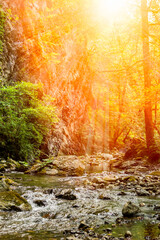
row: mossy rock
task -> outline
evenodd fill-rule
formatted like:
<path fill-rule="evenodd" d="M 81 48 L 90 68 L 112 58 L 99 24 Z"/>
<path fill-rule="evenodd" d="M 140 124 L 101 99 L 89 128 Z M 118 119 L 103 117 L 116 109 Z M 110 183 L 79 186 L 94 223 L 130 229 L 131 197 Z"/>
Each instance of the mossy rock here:
<path fill-rule="evenodd" d="M 155 172 L 151 172 L 150 175 L 155 176 L 160 176 L 160 171 L 153 171 Z"/>
<path fill-rule="evenodd" d="M 39 172 L 43 167 L 41 163 L 36 163 L 38 164 L 33 165 L 30 169 L 25 172 L 26 173 L 28 174 L 35 173 Z"/>
<path fill-rule="evenodd" d="M 13 187 L 18 186 L 19 186 L 19 184 L 11 179 L 7 178 L 4 176 L 0 176 L 0 188 L 3 188 L 4 191 L 4 189 L 7 190 L 11 190 L 12 186 L 15 186 Z"/>
<path fill-rule="evenodd" d="M 35 164 L 29 169 L 24 173 L 30 174 L 35 173 L 42 173 L 41 171 L 43 171 L 43 169 L 50 166 L 51 164 L 52 166 L 52 161 L 54 160 L 51 159 L 46 159 L 42 161 L 37 161 L 36 164 Z M 44 172 L 42 172 L 45 173 L 45 169 Z"/>
<path fill-rule="evenodd" d="M 122 213 L 124 217 L 133 217 L 137 215 L 139 212 L 140 214 L 140 208 L 131 202 L 127 202 L 124 206 L 122 210 Z"/>
<path fill-rule="evenodd" d="M 5 192 L 1 192 L 0 197 L 0 210 L 7 211 L 13 211 L 11 210 L 20 211 L 30 211 L 32 208 L 30 204 L 28 203 L 26 199 L 21 196 L 21 195 L 14 191 L 3 191 Z"/>
<path fill-rule="evenodd" d="M 0 164 L 0 172 L 4 172 L 6 167 L 6 165 L 2 164 Z"/>
<path fill-rule="evenodd" d="M 128 177 L 124 177 L 122 180 L 125 182 L 135 182 L 137 180 L 135 176 L 126 176 Z"/>
<path fill-rule="evenodd" d="M 22 165 L 18 162 L 10 158 L 6 159 L 8 160 L 0 160 L 0 172 L 5 172 L 6 169 L 14 170 L 18 170 L 17 171 L 22 169 Z"/>
<path fill-rule="evenodd" d="M 96 210 L 93 214 L 97 215 L 101 213 L 105 213 L 109 212 L 109 209 L 105 208 L 100 209 Z"/>

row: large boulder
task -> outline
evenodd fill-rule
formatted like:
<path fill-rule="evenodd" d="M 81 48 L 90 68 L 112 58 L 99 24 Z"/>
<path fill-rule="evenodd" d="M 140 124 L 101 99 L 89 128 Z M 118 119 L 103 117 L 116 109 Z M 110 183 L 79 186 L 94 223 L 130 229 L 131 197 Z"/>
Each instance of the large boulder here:
<path fill-rule="evenodd" d="M 21 195 L 14 191 L 5 191 L 0 193 L 0 210 L 7 211 L 13 211 L 11 210 L 18 211 L 30 211 L 32 208 L 30 204 L 28 203 L 26 199 L 21 196 Z"/>
<path fill-rule="evenodd" d="M 100 155 L 82 156 L 69 155 L 67 156 L 55 156 L 57 157 L 52 156 L 48 159 L 44 159 L 41 161 L 37 161 L 37 163 L 30 168 L 26 173 L 37 173 L 56 176 L 54 175 L 61 176 L 80 176 L 86 173 L 107 171 L 109 168 L 110 159 L 114 158 L 113 157 L 112 155 L 108 154 L 98 154 Z"/>
<path fill-rule="evenodd" d="M 76 156 L 72 155 L 74 156 L 63 156 L 57 157 L 54 161 L 53 159 L 52 165 L 53 163 L 53 168 L 57 169 L 58 171 L 58 175 L 62 175 L 75 176 L 79 176 L 84 174 L 85 170 L 85 166 L 82 161 L 81 159 Z"/>
<path fill-rule="evenodd" d="M 84 174 L 85 170 L 85 166 L 82 159 L 76 156 L 72 155 L 71 156 L 67 156 L 51 157 L 50 159 L 46 159 L 42 161 L 44 162 L 39 162 L 30 168 L 26 173 L 37 173 L 49 175 L 68 176 L 80 176 Z"/>
<path fill-rule="evenodd" d="M 131 202 L 127 202 L 124 206 L 122 210 L 122 213 L 124 217 L 133 217 L 137 215 L 140 211 L 140 208 Z"/>

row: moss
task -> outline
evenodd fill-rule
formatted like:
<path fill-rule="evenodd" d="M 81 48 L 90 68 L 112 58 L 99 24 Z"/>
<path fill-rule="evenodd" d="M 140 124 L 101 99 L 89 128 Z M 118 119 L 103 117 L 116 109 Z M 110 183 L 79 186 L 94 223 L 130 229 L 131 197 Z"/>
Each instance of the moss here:
<path fill-rule="evenodd" d="M 123 180 L 123 181 L 130 182 L 135 182 L 137 180 L 136 177 L 132 176 L 126 176 L 128 177 L 124 177 Z"/>
<path fill-rule="evenodd" d="M 1 192 L 0 197 L 0 209 L 6 211 L 16 210 L 17 211 L 30 211 L 32 209 L 31 205 L 27 202 L 28 201 L 17 193 L 18 192 L 12 191 L 3 191 L 5 192 Z"/>
<path fill-rule="evenodd" d="M 151 173 L 150 174 L 150 175 L 155 176 L 160 176 L 160 171 L 155 171 Z"/>

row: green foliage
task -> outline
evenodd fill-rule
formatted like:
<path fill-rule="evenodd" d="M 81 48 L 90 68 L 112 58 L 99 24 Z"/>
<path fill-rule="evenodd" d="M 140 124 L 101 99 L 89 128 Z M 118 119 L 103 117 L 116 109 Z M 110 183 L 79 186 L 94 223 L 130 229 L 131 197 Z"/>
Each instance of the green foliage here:
<path fill-rule="evenodd" d="M 45 138 L 49 133 L 54 124 L 57 120 L 55 113 L 55 108 L 48 104 L 48 97 L 46 101 L 42 88 L 40 85 L 24 82 L 23 82 L 14 86 L 11 86 L 0 88 L 0 150 L 1 156 L 6 158 L 8 155 L 14 159 L 22 161 L 27 161 L 29 162 L 38 157 L 41 153 L 40 148 L 43 143 Z"/>

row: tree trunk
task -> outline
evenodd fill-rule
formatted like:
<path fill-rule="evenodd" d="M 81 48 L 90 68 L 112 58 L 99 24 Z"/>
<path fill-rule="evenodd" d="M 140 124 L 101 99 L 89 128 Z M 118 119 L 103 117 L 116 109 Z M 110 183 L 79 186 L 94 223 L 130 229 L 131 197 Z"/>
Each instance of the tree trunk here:
<path fill-rule="evenodd" d="M 145 107 L 144 111 L 145 117 L 145 127 L 146 137 L 146 141 L 148 152 L 148 160 L 152 163 L 158 163 L 160 158 L 160 152 L 159 152 L 154 140 L 154 128 L 152 120 L 152 103 L 149 95 L 150 95 L 151 84 L 150 71 L 150 61 L 149 42 L 149 28 L 148 13 L 147 0 L 141 0 L 141 5 L 142 25 L 142 30 L 143 50 L 143 57 L 144 77 L 144 85 L 145 103 Z"/>
<path fill-rule="evenodd" d="M 150 62 L 149 43 L 149 26 L 148 17 L 147 0 L 141 0 L 141 5 L 142 25 L 142 30 L 143 50 L 143 58 L 144 78 L 144 85 L 145 103 L 145 107 L 144 111 L 145 117 L 145 126 L 146 138 L 146 142 L 148 150 L 150 150 L 155 143 L 154 140 L 154 131 L 152 121 L 152 106 L 151 99 L 149 99 L 149 94 L 151 86 L 150 69 Z"/>

